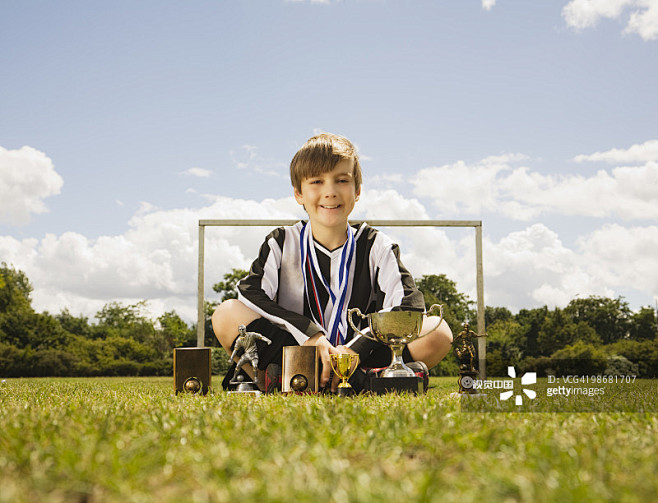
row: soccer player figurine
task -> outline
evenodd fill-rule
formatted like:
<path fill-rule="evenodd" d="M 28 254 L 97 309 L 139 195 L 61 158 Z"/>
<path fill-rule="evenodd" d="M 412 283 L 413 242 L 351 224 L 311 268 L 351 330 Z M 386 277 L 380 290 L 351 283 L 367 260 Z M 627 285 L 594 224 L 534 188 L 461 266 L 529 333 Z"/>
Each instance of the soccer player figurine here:
<path fill-rule="evenodd" d="M 248 332 L 243 324 L 238 327 L 239 333 L 235 343 L 234 349 L 229 359 L 230 362 L 237 356 L 240 350 L 244 350 L 240 358 L 236 365 L 234 376 L 238 376 L 240 370 L 245 363 L 249 362 L 254 370 L 254 383 L 258 385 L 258 375 L 257 371 L 259 361 L 256 342 L 257 339 L 264 341 L 270 346 L 271 340 L 257 332 Z M 235 377 L 230 381 L 234 384 L 239 382 Z"/>
<path fill-rule="evenodd" d="M 463 325 L 463 329 L 454 339 L 453 344 L 459 363 L 459 376 L 458 381 L 459 387 L 459 391 L 452 395 L 479 395 L 478 391 L 473 387 L 477 372 L 474 368 L 475 350 L 473 342 L 473 338 L 482 337 L 486 336 L 487 334 L 480 335 L 470 329 L 470 324 L 466 321 Z"/>
<path fill-rule="evenodd" d="M 464 329 L 455 338 L 453 343 L 458 360 L 460 370 L 470 371 L 474 370 L 473 362 L 475 357 L 475 350 L 472 338 L 474 337 L 478 337 L 478 334 L 471 330 L 468 321 L 463 324 Z"/>

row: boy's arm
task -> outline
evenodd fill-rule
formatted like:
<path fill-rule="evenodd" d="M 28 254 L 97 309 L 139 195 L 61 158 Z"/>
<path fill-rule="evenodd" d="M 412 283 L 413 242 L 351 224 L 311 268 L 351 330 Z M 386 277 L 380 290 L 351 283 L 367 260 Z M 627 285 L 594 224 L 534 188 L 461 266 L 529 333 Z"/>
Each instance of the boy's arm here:
<path fill-rule="evenodd" d="M 423 294 L 418 289 L 411 274 L 401 262 L 398 244 L 392 243 L 384 249 L 377 263 L 377 297 L 382 305 L 377 305 L 377 311 L 405 310 L 418 311 L 424 311 L 425 307 Z"/>
<path fill-rule="evenodd" d="M 417 288 L 412 276 L 402 263 L 399 256 L 399 246 L 383 234 L 378 232 L 377 238 L 379 241 L 375 243 L 371 273 L 376 279 L 372 296 L 375 300 L 375 312 L 401 310 L 424 311 L 425 307 L 423 294 Z M 353 338 L 347 343 L 346 347 L 361 354 L 367 353 L 379 344 L 355 332 Z M 362 332 L 368 332 L 370 328 L 366 327 Z"/>
<path fill-rule="evenodd" d="M 291 333 L 300 345 L 304 344 L 309 338 L 322 331 L 322 328 L 303 315 L 287 309 L 278 304 L 275 300 L 279 295 L 279 278 L 281 266 L 283 243 L 285 236 L 283 229 L 275 229 L 266 239 L 250 269 L 249 275 L 241 280 L 238 285 L 238 299 L 251 309 L 267 320 Z M 303 284 L 298 287 L 303 290 Z"/>

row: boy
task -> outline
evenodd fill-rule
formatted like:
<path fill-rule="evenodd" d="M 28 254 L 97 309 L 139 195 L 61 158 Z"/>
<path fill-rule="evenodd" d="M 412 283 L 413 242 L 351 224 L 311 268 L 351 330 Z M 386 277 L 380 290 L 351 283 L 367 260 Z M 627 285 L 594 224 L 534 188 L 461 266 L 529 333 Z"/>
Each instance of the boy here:
<path fill-rule="evenodd" d="M 249 275 L 238 283 L 238 299 L 226 301 L 219 305 L 212 317 L 213 330 L 220 343 L 229 354 L 237 336 L 237 327 L 244 324 L 248 330 L 261 333 L 273 342 L 269 345 L 259 344 L 260 369 L 268 369 L 265 376 L 266 386 L 271 379 L 269 363 L 280 364 L 282 347 L 288 345 L 316 345 L 322 366 L 320 387 L 330 386 L 334 392 L 339 381 L 336 376 L 330 384 L 330 354 L 344 352 L 359 353 L 361 367 L 384 367 L 390 363 L 391 353 L 388 347 L 359 335 L 355 337 L 347 319 L 347 310 L 356 306 L 364 313 L 392 310 L 424 311 L 424 300 L 412 277 L 400 261 L 398 247 L 387 236 L 364 223 L 359 226 L 348 225 L 348 218 L 360 196 L 362 175 L 357 151 L 348 139 L 334 134 L 321 134 L 308 140 L 292 159 L 290 170 L 295 199 L 307 212 L 309 220 L 287 227 L 278 228 L 268 235 L 251 267 Z M 452 341 L 452 332 L 443 320 L 439 325 L 437 317 L 427 317 L 424 322 L 422 332 L 427 334 L 407 345 L 403 356 L 405 361 L 423 362 L 429 369 L 437 364 L 449 351 Z M 353 380 L 365 371 L 358 369 Z"/>

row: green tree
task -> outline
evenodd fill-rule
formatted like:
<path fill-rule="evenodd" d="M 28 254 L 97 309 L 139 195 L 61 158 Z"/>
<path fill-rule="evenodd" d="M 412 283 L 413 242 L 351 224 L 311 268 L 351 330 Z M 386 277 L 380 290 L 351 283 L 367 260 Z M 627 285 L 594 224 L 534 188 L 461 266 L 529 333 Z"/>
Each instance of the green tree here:
<path fill-rule="evenodd" d="M 0 313 L 4 313 L 13 310 L 23 309 L 32 311 L 30 295 L 32 291 L 32 287 L 27 277 L 24 273 L 13 268 L 3 262 L 0 266 Z"/>
<path fill-rule="evenodd" d="M 106 338 L 112 336 L 119 336 L 134 339 L 141 342 L 154 342 L 155 327 L 153 323 L 144 313 L 147 305 L 147 301 L 142 301 L 127 306 L 117 302 L 111 302 L 105 305 L 96 315 L 98 322 L 96 329 L 96 334 L 102 338 Z"/>
<path fill-rule="evenodd" d="M 497 307 L 485 306 L 485 326 L 489 327 L 498 321 L 508 321 L 513 319 L 513 316 L 510 310 L 504 307 Z"/>
<path fill-rule="evenodd" d="M 26 275 L 3 262 L 0 266 L 0 342 L 4 342 L 22 349 L 31 343 L 33 336 L 33 327 L 36 322 L 35 318 L 36 314 L 32 308 L 30 295 L 32 291 L 32 287 Z"/>
<path fill-rule="evenodd" d="M 632 340 L 620 340 L 606 347 L 606 351 L 611 355 L 619 355 L 623 356 L 638 366 L 639 377 L 650 378 L 654 378 L 658 377 L 658 340 L 644 340 L 640 341 Z"/>
<path fill-rule="evenodd" d="M 511 319 L 507 320 L 499 319 L 492 324 L 487 326 L 487 339 L 486 337 L 487 351 L 486 357 L 487 363 L 487 373 L 491 375 L 503 376 L 507 376 L 507 366 L 513 366 L 518 367 L 523 355 L 521 333 L 521 325 L 517 322 Z"/>
<path fill-rule="evenodd" d="M 171 349 L 178 347 L 195 345 L 196 341 L 196 334 L 174 310 L 163 314 L 158 318 L 159 330 Z"/>
<path fill-rule="evenodd" d="M 545 306 L 541 308 L 529 309 L 521 309 L 515 318 L 521 327 L 519 331 L 518 336 L 524 355 L 534 357 L 539 356 L 541 351 L 538 343 L 539 333 L 545 319 L 548 315 L 548 308 Z"/>
<path fill-rule="evenodd" d="M 540 329 L 537 341 L 541 355 L 548 356 L 568 345 L 574 344 L 579 341 L 585 343 L 597 345 L 601 345 L 601 339 L 592 327 L 589 326 L 586 322 L 580 321 L 576 323 L 571 320 L 564 310 L 556 308 L 553 312 L 549 313 L 546 317 Z"/>
<path fill-rule="evenodd" d="M 213 285 L 212 289 L 220 295 L 220 303 L 228 299 L 233 299 L 237 298 L 237 283 L 243 278 L 248 275 L 248 271 L 236 268 L 234 268 L 228 273 L 224 274 L 224 280 Z"/>
<path fill-rule="evenodd" d="M 584 322 L 594 329 L 601 338 L 604 344 L 609 344 L 628 337 L 631 326 L 631 311 L 627 303 L 620 297 L 616 299 L 594 296 L 574 299 L 564 309 L 566 315 L 570 317 L 574 323 Z"/>
<path fill-rule="evenodd" d="M 449 279 L 443 274 L 439 275 L 425 275 L 420 278 L 415 280 L 419 290 L 423 293 L 426 307 L 427 309 L 433 304 L 443 304 L 444 308 L 444 316 L 446 321 L 455 334 L 462 329 L 462 325 L 467 319 L 475 328 L 476 322 L 476 312 L 474 308 L 475 303 L 469 299 L 467 295 L 458 291 L 456 283 Z"/>
<path fill-rule="evenodd" d="M 73 316 L 70 312 L 68 308 L 65 308 L 57 315 L 55 317 L 65 331 L 71 334 L 79 335 L 87 337 L 92 337 L 92 332 L 88 318 L 84 316 Z"/>
<path fill-rule="evenodd" d="M 652 307 L 642 307 L 638 312 L 632 314 L 629 334 L 629 338 L 633 340 L 655 340 L 658 336 L 658 327 L 656 321 L 656 313 Z"/>
<path fill-rule="evenodd" d="M 568 345 L 555 352 L 551 357 L 553 367 L 558 375 L 594 375 L 603 373 L 607 365 L 607 358 L 605 352 L 599 347 L 582 341 L 578 341 L 571 345 Z"/>

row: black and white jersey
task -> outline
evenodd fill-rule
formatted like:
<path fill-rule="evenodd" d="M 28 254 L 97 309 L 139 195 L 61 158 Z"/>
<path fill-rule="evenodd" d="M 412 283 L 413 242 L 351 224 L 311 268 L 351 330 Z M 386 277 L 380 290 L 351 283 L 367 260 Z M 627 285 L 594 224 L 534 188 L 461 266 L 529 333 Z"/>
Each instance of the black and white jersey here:
<path fill-rule="evenodd" d="M 277 228 L 267 236 L 256 259 L 252 265 L 248 276 L 238 283 L 238 296 L 243 303 L 266 319 L 289 332 L 301 346 L 309 337 L 325 330 L 313 321 L 312 309 L 306 295 L 301 267 L 300 234 L 305 222 L 299 222 L 294 225 Z M 413 278 L 400 261 L 399 248 L 388 236 L 364 223 L 359 226 L 353 226 L 356 244 L 354 273 L 347 284 L 350 292 L 348 308 L 358 307 L 363 314 L 399 309 L 418 311 L 424 311 L 424 301 L 422 293 L 416 288 Z M 342 247 L 335 250 L 328 250 L 315 241 L 316 254 L 321 272 L 332 287 L 338 283 L 338 274 Z M 329 293 L 321 286 L 318 290 L 322 306 L 326 305 Z M 349 326 L 346 341 L 353 339 L 353 331 Z"/>

